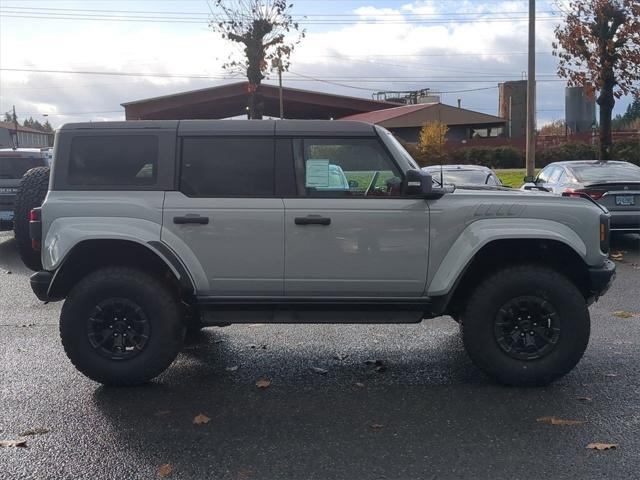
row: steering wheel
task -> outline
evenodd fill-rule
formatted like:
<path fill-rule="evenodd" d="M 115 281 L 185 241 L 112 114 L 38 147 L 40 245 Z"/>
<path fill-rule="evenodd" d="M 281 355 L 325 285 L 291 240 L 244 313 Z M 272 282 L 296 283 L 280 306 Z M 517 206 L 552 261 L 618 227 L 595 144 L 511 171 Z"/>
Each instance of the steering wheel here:
<path fill-rule="evenodd" d="M 370 183 L 364 193 L 364 196 L 368 196 L 370 192 L 375 186 L 380 173 L 379 171 L 376 171 L 373 176 Z"/>

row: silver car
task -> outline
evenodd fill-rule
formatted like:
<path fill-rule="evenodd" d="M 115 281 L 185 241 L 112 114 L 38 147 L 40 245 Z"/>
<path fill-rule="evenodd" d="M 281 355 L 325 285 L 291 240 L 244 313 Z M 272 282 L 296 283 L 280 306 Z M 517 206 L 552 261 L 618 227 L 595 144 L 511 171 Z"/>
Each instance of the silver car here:
<path fill-rule="evenodd" d="M 423 170 L 430 174 L 437 183 L 443 183 L 446 185 L 477 185 L 502 186 L 502 182 L 494 171 L 487 167 L 478 165 L 435 165 L 431 166 L 423 167 Z"/>
<path fill-rule="evenodd" d="M 556 162 L 548 165 L 530 182 L 526 183 L 522 188 L 526 190 L 541 188 L 554 193 L 566 196 L 579 196 L 586 194 L 591 198 L 607 208 L 611 214 L 611 230 L 621 232 L 640 232 L 640 167 L 627 162 L 617 161 L 592 161 L 574 161 Z"/>

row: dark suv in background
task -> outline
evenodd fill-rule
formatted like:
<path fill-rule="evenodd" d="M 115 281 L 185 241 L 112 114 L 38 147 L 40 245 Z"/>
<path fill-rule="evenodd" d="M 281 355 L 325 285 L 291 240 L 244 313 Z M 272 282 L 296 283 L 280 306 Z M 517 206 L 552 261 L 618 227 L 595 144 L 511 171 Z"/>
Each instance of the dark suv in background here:
<path fill-rule="evenodd" d="M 11 230 L 13 226 L 15 202 L 16 196 L 21 179 L 26 172 L 34 168 L 41 167 L 46 167 L 48 164 L 47 154 L 38 149 L 0 149 L 0 230 Z"/>

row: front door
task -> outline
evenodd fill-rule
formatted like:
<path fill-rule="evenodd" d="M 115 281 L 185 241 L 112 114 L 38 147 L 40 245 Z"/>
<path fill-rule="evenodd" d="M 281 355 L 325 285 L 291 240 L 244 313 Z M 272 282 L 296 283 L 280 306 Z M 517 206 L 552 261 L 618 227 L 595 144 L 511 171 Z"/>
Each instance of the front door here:
<path fill-rule="evenodd" d="M 195 137 L 182 139 L 179 191 L 166 192 L 163 214 L 162 241 L 178 252 L 195 278 L 198 294 L 218 296 L 279 296 L 283 295 L 284 247 L 284 209 L 282 199 L 274 197 L 274 141 L 271 137 Z"/>
<path fill-rule="evenodd" d="M 401 197 L 402 173 L 376 137 L 358 138 L 314 138 L 294 139 L 294 153 L 298 183 L 298 197 L 284 199 L 285 211 L 285 294 L 295 296 L 322 297 L 418 297 L 423 295 L 427 276 L 429 215 L 426 200 Z"/>

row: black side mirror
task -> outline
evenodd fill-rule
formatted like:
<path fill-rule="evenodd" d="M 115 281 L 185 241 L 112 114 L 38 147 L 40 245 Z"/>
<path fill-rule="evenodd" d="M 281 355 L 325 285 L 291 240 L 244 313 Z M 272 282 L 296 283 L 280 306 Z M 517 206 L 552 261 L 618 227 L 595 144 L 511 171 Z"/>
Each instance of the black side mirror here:
<path fill-rule="evenodd" d="M 432 177 L 430 174 L 422 170 L 409 170 L 406 175 L 406 195 L 413 196 L 427 196 L 432 193 L 433 182 Z"/>
<path fill-rule="evenodd" d="M 525 183 L 536 183 L 536 178 L 533 176 L 525 176 L 523 180 L 524 180 Z"/>

